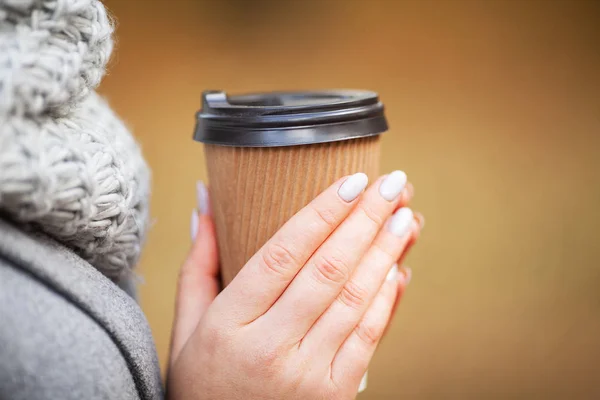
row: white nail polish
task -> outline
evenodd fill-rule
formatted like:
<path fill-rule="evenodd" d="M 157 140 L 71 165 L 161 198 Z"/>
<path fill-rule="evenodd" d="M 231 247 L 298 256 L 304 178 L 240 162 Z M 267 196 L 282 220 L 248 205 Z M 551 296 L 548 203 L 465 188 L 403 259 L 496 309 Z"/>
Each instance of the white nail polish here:
<path fill-rule="evenodd" d="M 367 387 L 368 372 L 367 370 L 361 380 L 361 381 L 359 385 L 358 392 L 359 393 L 363 392 Z"/>
<path fill-rule="evenodd" d="M 387 282 L 388 281 L 392 281 L 397 279 L 399 273 L 398 266 L 397 264 L 394 264 L 390 269 L 386 277 Z"/>
<path fill-rule="evenodd" d="M 199 220 L 198 214 L 197 210 L 193 210 L 191 218 L 190 233 L 190 237 L 191 235 L 192 242 L 195 241 L 196 236 L 197 236 Z"/>
<path fill-rule="evenodd" d="M 346 202 L 350 202 L 356 199 L 359 195 L 366 187 L 368 183 L 368 178 L 366 174 L 362 173 L 356 173 L 348 178 L 341 186 L 338 191 L 339 196 Z"/>
<path fill-rule="evenodd" d="M 397 170 L 388 175 L 383 181 L 380 186 L 379 191 L 380 195 L 387 201 L 392 201 L 401 193 L 405 186 L 407 181 L 407 176 L 403 171 Z"/>
<path fill-rule="evenodd" d="M 205 215 L 210 214 L 210 202 L 209 195 L 207 189 L 205 185 L 202 181 L 198 181 L 196 186 L 197 196 L 197 208 L 199 213 Z"/>
<path fill-rule="evenodd" d="M 409 230 L 414 219 L 413 213 L 411 209 L 407 207 L 404 207 L 397 210 L 391 218 L 389 222 L 388 229 L 391 233 L 399 237 L 403 237 Z"/>

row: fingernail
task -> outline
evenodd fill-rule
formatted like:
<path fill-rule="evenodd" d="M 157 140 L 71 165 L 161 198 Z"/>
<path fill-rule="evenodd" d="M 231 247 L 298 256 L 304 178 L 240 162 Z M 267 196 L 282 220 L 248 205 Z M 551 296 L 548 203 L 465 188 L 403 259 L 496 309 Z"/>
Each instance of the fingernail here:
<path fill-rule="evenodd" d="M 397 264 L 394 264 L 390 269 L 386 277 L 387 282 L 388 281 L 392 281 L 397 279 L 399 273 Z"/>
<path fill-rule="evenodd" d="M 363 376 L 359 385 L 358 392 L 359 393 L 363 392 L 367 387 L 368 372 L 367 370 Z"/>
<path fill-rule="evenodd" d="M 197 210 L 194 209 L 192 213 L 191 219 L 190 234 L 193 243 L 193 240 L 194 242 L 197 235 L 198 230 L 199 218 Z"/>
<path fill-rule="evenodd" d="M 385 200 L 390 201 L 394 200 L 397 196 L 401 193 L 405 186 L 407 181 L 407 176 L 403 171 L 397 170 L 388 175 L 381 184 L 379 188 L 379 193 Z"/>
<path fill-rule="evenodd" d="M 207 189 L 205 185 L 202 181 L 198 181 L 196 185 L 197 199 L 197 208 L 199 213 L 205 215 L 209 215 L 211 211 L 210 206 L 210 202 L 209 195 Z"/>
<path fill-rule="evenodd" d="M 366 174 L 362 173 L 357 173 L 350 176 L 341 186 L 338 191 L 339 196 L 346 202 L 350 202 L 356 199 L 359 195 L 366 187 L 368 183 L 368 178 Z"/>
<path fill-rule="evenodd" d="M 407 207 L 404 207 L 397 210 L 391 218 L 388 226 L 388 230 L 393 234 L 399 237 L 403 237 L 409 230 L 414 218 L 413 213 L 411 209 Z"/>
<path fill-rule="evenodd" d="M 422 213 L 416 212 L 415 214 L 415 218 L 418 222 L 420 226 L 421 229 L 423 229 L 425 225 L 425 219 Z"/>

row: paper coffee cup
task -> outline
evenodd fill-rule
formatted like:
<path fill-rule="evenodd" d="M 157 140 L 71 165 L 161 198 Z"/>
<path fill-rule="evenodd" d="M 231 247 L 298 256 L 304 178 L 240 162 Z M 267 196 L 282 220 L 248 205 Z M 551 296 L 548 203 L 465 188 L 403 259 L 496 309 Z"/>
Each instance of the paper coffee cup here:
<path fill-rule="evenodd" d="M 222 284 L 227 285 L 245 264 L 288 219 L 339 178 L 358 172 L 365 172 L 371 180 L 376 178 L 379 170 L 380 134 L 387 130 L 387 123 L 377 94 L 369 91 L 340 90 L 316 92 L 281 92 L 235 96 L 227 96 L 224 92 L 212 91 L 203 93 L 203 106 L 198 114 L 194 139 L 204 143 L 208 170 L 212 211 L 218 239 Z"/>
<path fill-rule="evenodd" d="M 341 90 L 337 91 L 269 93 L 231 96 L 219 91 L 204 92 L 202 109 L 198 113 L 194 139 L 204 143 L 208 170 L 212 210 L 217 232 L 222 282 L 225 287 L 244 265 L 285 222 L 337 179 L 358 172 L 365 172 L 372 181 L 377 177 L 379 169 L 380 134 L 388 129 L 382 105 L 376 93 L 365 91 Z M 359 393 L 366 389 L 367 373 L 360 382 Z"/>

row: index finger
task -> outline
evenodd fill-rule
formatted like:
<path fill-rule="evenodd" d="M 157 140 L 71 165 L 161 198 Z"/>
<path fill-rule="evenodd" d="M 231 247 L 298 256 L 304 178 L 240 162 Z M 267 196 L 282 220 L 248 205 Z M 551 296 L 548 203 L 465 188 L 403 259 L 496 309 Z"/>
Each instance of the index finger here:
<path fill-rule="evenodd" d="M 369 177 L 363 173 L 357 173 L 338 180 L 292 217 L 246 264 L 234 279 L 221 293 L 215 301 L 215 308 L 227 311 L 226 316 L 239 324 L 247 324 L 264 314 L 276 301 L 315 251 L 348 215 L 356 203 L 356 200 L 367 186 Z"/>

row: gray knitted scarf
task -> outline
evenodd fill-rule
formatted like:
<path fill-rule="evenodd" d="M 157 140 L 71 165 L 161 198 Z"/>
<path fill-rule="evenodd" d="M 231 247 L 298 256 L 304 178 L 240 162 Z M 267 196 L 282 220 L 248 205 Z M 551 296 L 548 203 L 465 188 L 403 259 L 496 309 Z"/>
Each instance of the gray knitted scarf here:
<path fill-rule="evenodd" d="M 0 0 L 0 211 L 4 216 L 25 226 L 40 230 L 70 247 L 115 282 L 129 273 L 137 261 L 146 227 L 149 190 L 149 172 L 138 147 L 125 126 L 94 91 L 103 75 L 112 50 L 112 25 L 102 4 L 95 0 Z"/>

